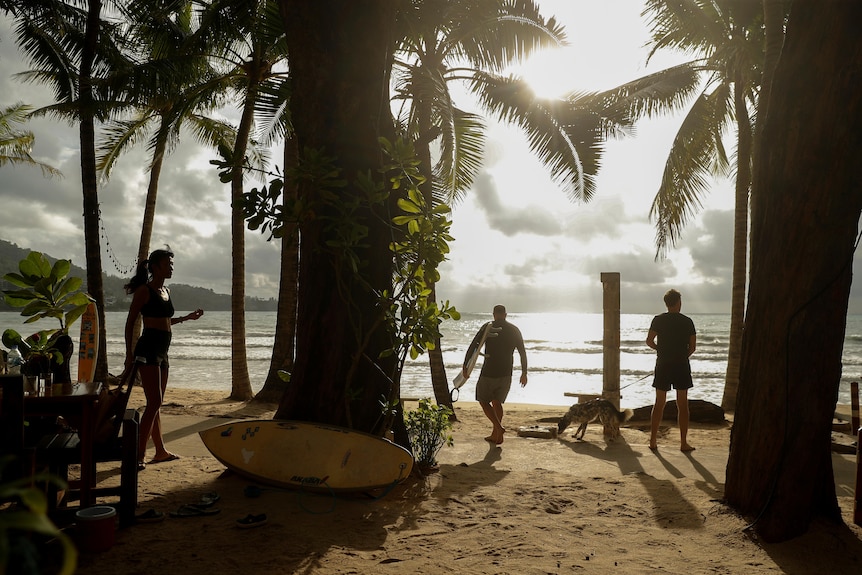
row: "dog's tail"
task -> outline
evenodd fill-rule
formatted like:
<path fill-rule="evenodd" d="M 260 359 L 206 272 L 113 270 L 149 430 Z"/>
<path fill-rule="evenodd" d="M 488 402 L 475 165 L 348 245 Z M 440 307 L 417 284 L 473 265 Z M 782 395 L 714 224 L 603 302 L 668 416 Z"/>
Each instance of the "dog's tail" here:
<path fill-rule="evenodd" d="M 624 423 L 628 421 L 633 415 L 633 409 L 624 409 L 624 410 L 616 412 L 616 417 L 620 423 Z"/>

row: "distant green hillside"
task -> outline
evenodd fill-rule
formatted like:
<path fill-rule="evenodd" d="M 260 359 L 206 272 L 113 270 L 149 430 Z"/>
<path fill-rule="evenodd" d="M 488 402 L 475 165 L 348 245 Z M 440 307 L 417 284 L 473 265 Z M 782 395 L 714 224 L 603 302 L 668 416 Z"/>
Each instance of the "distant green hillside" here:
<path fill-rule="evenodd" d="M 210 289 L 182 284 L 170 283 L 173 302 L 177 310 L 191 310 L 199 307 L 209 311 L 230 311 L 230 296 L 226 294 L 217 294 Z M 131 297 L 126 295 L 123 286 L 129 279 L 104 275 L 104 289 L 106 305 L 106 311 L 124 311 L 128 309 Z M 33 250 L 21 248 L 10 242 L 0 239 L 0 278 L 9 272 L 18 272 L 18 263 Z M 246 311 L 275 311 L 278 303 L 274 298 L 266 300 L 258 298 L 246 297 Z M 86 270 L 73 264 L 71 274 L 80 277 L 86 281 Z M 4 300 L 0 297 L 0 311 L 19 311 L 6 305 Z M 0 279 L 0 289 L 4 290 L 15 287 Z M 57 259 L 45 254 L 48 259 L 53 262 Z"/>

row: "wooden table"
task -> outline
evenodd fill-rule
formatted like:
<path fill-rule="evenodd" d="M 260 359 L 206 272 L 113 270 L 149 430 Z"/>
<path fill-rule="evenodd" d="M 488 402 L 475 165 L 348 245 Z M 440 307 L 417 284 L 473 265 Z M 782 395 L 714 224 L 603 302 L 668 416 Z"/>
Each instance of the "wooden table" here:
<path fill-rule="evenodd" d="M 92 506 L 95 502 L 93 491 L 96 481 L 96 463 L 94 455 L 94 430 L 95 409 L 102 387 L 101 383 L 62 384 L 62 391 L 48 396 L 25 396 L 24 401 L 24 416 L 62 416 L 75 423 L 80 441 L 81 464 L 80 495 L 81 507 Z M 53 386 L 56 391 L 61 386 Z"/>

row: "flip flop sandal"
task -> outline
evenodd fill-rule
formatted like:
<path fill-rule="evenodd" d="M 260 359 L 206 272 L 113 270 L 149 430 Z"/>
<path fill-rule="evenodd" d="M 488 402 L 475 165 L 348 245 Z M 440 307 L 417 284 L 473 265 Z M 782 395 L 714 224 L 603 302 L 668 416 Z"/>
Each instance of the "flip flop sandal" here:
<path fill-rule="evenodd" d="M 135 516 L 135 521 L 139 523 L 154 523 L 159 522 L 164 520 L 165 514 L 155 509 L 152 508 L 141 514 Z"/>
<path fill-rule="evenodd" d="M 170 516 L 174 518 L 178 518 L 197 517 L 214 515 L 220 513 L 221 509 L 211 509 L 192 504 L 187 504 L 178 508 L 176 511 L 170 512 Z"/>
<path fill-rule="evenodd" d="M 172 453 L 169 456 L 161 459 L 153 459 L 148 462 L 150 465 L 163 463 L 178 460 L 180 459 L 180 456 Z"/>
<path fill-rule="evenodd" d="M 210 492 L 202 495 L 200 501 L 195 505 L 202 508 L 208 508 L 215 504 L 220 498 L 219 494 L 215 492 Z"/>
<path fill-rule="evenodd" d="M 261 526 L 267 522 L 267 518 L 266 514 L 262 514 L 256 515 L 252 514 L 248 514 L 247 516 L 236 521 L 238 527 L 244 529 L 252 528 Z"/>

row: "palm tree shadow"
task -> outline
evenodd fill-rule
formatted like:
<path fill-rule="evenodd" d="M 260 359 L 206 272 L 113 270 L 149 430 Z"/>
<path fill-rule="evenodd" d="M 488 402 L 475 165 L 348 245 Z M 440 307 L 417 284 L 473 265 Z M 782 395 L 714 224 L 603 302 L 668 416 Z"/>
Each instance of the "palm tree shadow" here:
<path fill-rule="evenodd" d="M 723 484 L 719 482 L 717 478 L 702 464 L 698 462 L 694 455 L 695 452 L 685 452 L 685 455 L 689 460 L 693 468 L 700 474 L 703 479 L 694 481 L 696 486 L 709 496 L 717 499 L 723 497 Z"/>
<path fill-rule="evenodd" d="M 594 457 L 616 464 L 622 475 L 634 475 L 641 482 L 652 501 L 655 508 L 655 520 L 659 526 L 677 529 L 681 528 L 698 529 L 703 527 L 700 511 L 683 496 L 673 480 L 656 478 L 648 474 L 639 461 L 640 453 L 633 450 L 622 436 L 617 441 L 606 444 L 605 449 L 591 442 L 581 441 L 574 443 L 561 440 L 563 444 L 569 447 L 573 452 Z M 660 457 L 663 464 L 674 477 L 679 478 L 685 477 L 676 467 Z"/>
<path fill-rule="evenodd" d="M 500 446 L 489 443 L 489 447 L 483 458 L 473 463 L 447 464 L 441 464 L 439 473 L 442 480 L 433 492 L 434 497 L 442 501 L 454 498 L 457 502 L 457 497 L 466 495 L 480 488 L 496 484 L 503 480 L 510 472 L 509 470 L 496 469 L 493 464 L 502 459 L 502 450 Z"/>

